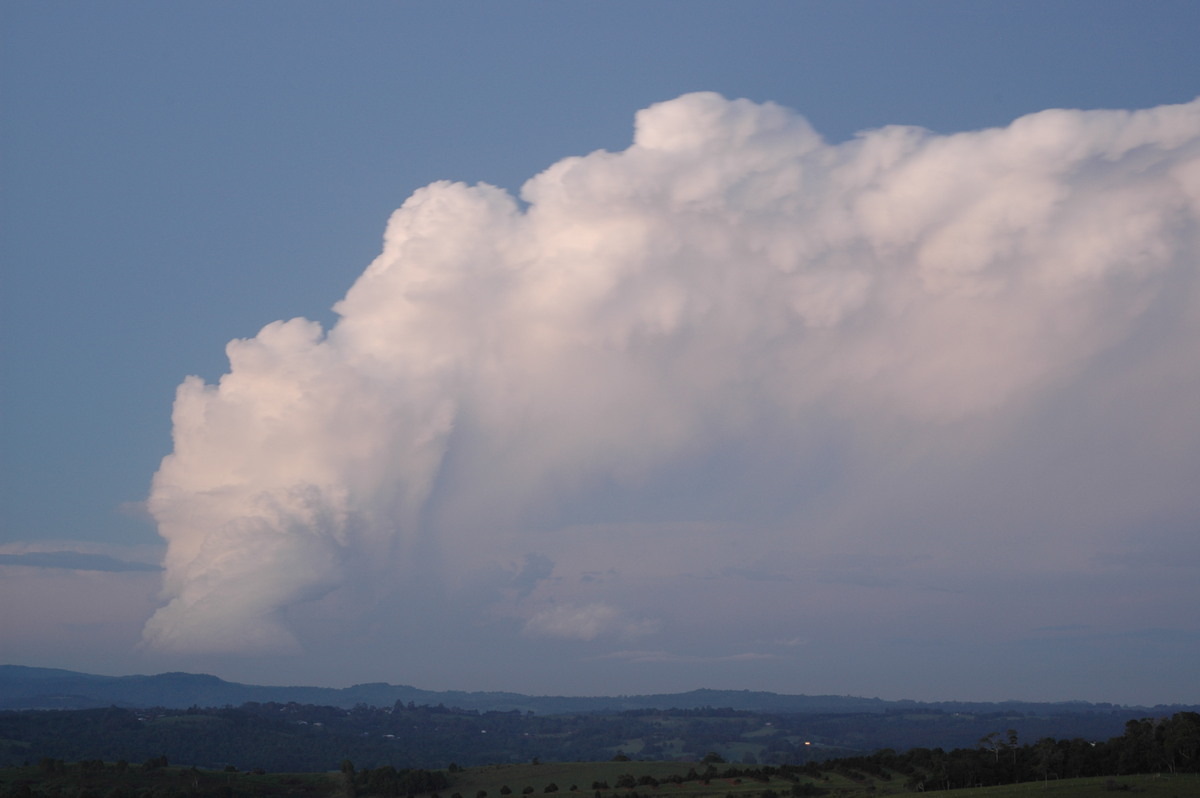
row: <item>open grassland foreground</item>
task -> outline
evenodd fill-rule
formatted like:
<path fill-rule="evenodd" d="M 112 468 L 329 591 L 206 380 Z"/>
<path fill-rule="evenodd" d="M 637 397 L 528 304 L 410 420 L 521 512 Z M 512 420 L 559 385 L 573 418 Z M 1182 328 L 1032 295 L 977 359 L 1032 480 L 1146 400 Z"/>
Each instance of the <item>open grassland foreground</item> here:
<path fill-rule="evenodd" d="M 1142 774 L 1126 776 L 1042 780 L 1005 785 L 941 790 L 925 786 L 898 772 L 885 771 L 871 776 L 848 768 L 821 769 L 810 774 L 775 775 L 768 778 L 718 777 L 673 783 L 671 776 L 685 777 L 696 766 L 677 762 L 639 763 L 565 763 L 538 765 L 501 765 L 470 769 L 453 781 L 453 792 L 463 798 L 546 798 L 546 793 L 562 791 L 583 798 L 787 798 L 791 796 L 824 796 L 849 798 L 884 795 L 912 795 L 934 791 L 990 798 L 1035 798 L 1042 795 L 1063 798 L 1106 795 L 1135 794 L 1149 798 L 1200 798 L 1200 774 Z M 624 777 L 633 776 L 635 786 L 612 789 Z"/>
<path fill-rule="evenodd" d="M 389 796 L 412 798 L 547 798 L 557 792 L 575 798 L 787 798 L 805 796 L 848 798 L 887 795 L 912 795 L 936 791 L 982 798 L 1079 798 L 1127 794 L 1156 798 L 1193 798 L 1200 795 L 1200 773 L 1153 774 L 1049 780 L 994 786 L 935 790 L 888 769 L 868 775 L 843 766 L 752 777 L 696 776 L 694 764 L 673 762 L 627 762 L 496 765 L 423 774 L 446 786 L 442 790 L 413 792 L 406 788 L 414 771 L 397 771 L 390 767 L 358 771 L 347 761 L 340 772 L 302 774 L 220 771 L 178 767 L 149 767 L 93 761 L 71 764 L 55 763 L 0 769 L 0 795 L 4 798 L 175 798 L 297 796 L 341 798 L 371 798 Z"/>

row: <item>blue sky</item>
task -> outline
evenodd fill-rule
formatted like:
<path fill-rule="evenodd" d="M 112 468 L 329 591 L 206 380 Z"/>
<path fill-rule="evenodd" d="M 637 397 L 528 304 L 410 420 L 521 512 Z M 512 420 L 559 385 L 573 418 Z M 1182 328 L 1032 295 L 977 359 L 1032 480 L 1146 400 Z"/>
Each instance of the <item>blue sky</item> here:
<path fill-rule="evenodd" d="M 1098 343 L 1083 349 L 1014 340 L 1007 382 L 987 370 L 953 369 L 953 384 L 997 391 L 994 405 L 965 390 L 955 403 L 920 404 L 899 376 L 796 403 L 797 387 L 741 375 L 750 390 L 726 395 L 673 360 L 680 405 L 712 428 L 712 416 L 750 418 L 706 436 L 658 440 L 624 415 L 637 406 L 635 386 L 574 412 L 563 360 L 530 361 L 505 350 L 510 374 L 528 375 L 493 390 L 564 390 L 559 403 L 523 405 L 543 433 L 510 426 L 513 417 L 462 411 L 481 388 L 444 388 L 458 408 L 418 509 L 395 509 L 412 486 L 385 464 L 376 478 L 346 477 L 352 511 L 373 531 L 303 555 L 338 562 L 311 583 L 280 587 L 257 611 L 234 604 L 140 643 L 144 623 L 172 598 L 181 598 L 200 566 L 177 559 L 160 594 L 163 539 L 143 505 L 162 458 L 172 452 L 171 403 L 188 374 L 213 383 L 229 370 L 225 346 L 279 319 L 336 324 L 332 310 L 379 253 L 389 216 L 419 189 L 438 180 L 486 183 L 513 194 L 563 158 L 627 150 L 637 112 L 693 92 L 748 99 L 761 111 L 701 104 L 671 106 L 687 128 L 711 112 L 727 124 L 776 125 L 764 102 L 786 108 L 790 137 L 803 117 L 830 148 L 889 125 L 921 126 L 932 137 L 1005 126 L 1044 109 L 1144 109 L 1193 101 L 1200 11 L 1191 3 L 5 3 L 0 66 L 3 234 L 0 659 L 114 673 L 186 668 L 246 681 L 386 681 L 455 689 L 628 693 L 715 686 L 894 698 L 1200 700 L 1187 664 L 1200 652 L 1195 603 L 1200 509 L 1187 487 L 1200 465 L 1196 424 L 1164 434 L 1138 419 L 1187 420 L 1196 371 L 1188 335 L 1196 329 L 1184 298 L 1167 305 L 1126 275 L 1085 311 L 1059 313 L 1049 297 L 996 309 L 1004 328 L 1055 329 Z M 437 334 L 449 338 L 486 316 L 474 277 L 452 285 L 446 306 L 466 309 L 395 333 L 439 352 Z M 1195 219 L 1161 233 L 1177 298 L 1196 286 Z M 915 353 L 944 350 L 945 363 L 974 340 L 948 320 L 909 331 Z M 272 581 L 283 555 L 237 546 L 230 584 Z M 463 215 L 461 233 L 445 228 L 442 241 L 504 218 L 448 192 L 433 198 Z M 1085 175 L 1057 190 L 1117 194 L 1138 171 Z M 695 337 L 696 356 L 751 360 L 765 351 L 759 336 L 728 351 Z M 607 269 L 623 257 L 659 262 L 638 248 L 608 252 L 623 226 L 592 234 Z M 655 283 L 634 281 L 611 298 L 612 307 L 636 313 Z M 808 359 L 876 357 L 856 338 L 839 339 Z M 597 160 L 589 185 L 633 185 L 640 177 Z M 247 646 L 212 632 L 269 614 L 270 628 L 245 624 L 244 635 L 280 646 Z M 324 654 L 318 641 L 344 627 L 339 643 L 365 652 L 353 665 Z M 1123 333 L 1089 326 L 1087 313 L 1138 314 Z M 891 372 L 936 382 L 935 361 L 900 359 Z M 217 462 L 243 432 L 200 429 Z M 364 558 L 391 562 L 398 589 L 384 575 L 358 578 Z M 859 250 L 831 245 L 822 262 L 847 270 Z M 510 312 L 488 322 L 500 338 L 526 329 Z M 410 644 L 454 625 L 435 656 Z M 626 556 L 664 574 L 662 585 L 621 566 Z M 575 428 L 612 425 L 612 436 L 574 441 Z M 362 285 L 362 314 L 383 313 L 366 300 L 387 290 Z M 628 197 L 599 203 L 581 218 L 598 219 Z M 546 179 L 540 200 L 549 209 L 561 195 Z M 298 330 L 270 352 L 300 351 Z M 1113 600 L 1111 585 L 1126 577 L 1136 589 Z M 1080 569 L 1048 567 L 1073 550 Z M 812 384 L 839 387 L 852 377 L 812 377 Z M 1110 506 L 1114 491 L 1129 490 L 1124 512 Z M 1077 216 L 1113 218 L 1082 201 Z M 1013 207 L 1029 207 L 1040 194 L 1014 194 Z M 665 137 L 670 113 L 645 124 Z M 846 282 L 820 288 L 841 295 L 858 289 Z M 1011 612 L 986 608 L 1019 595 Z M 655 191 L 653 163 L 639 192 Z M 1070 380 L 1048 383 L 1044 373 L 1070 372 Z M 883 410 L 857 401 L 890 396 Z M 695 175 L 718 157 L 696 156 Z"/>

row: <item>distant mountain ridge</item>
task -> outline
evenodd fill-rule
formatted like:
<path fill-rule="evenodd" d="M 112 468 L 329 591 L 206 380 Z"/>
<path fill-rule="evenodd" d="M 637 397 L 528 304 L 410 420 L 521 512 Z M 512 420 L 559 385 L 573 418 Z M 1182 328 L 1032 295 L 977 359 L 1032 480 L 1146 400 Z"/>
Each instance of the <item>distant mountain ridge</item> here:
<path fill-rule="evenodd" d="M 1106 711 L 1117 709 L 1142 710 L 1156 714 L 1197 710 L 1197 705 L 1159 705 L 1155 707 L 1124 707 L 1108 703 L 1069 702 L 924 702 L 845 696 L 782 694 L 761 691 L 700 689 L 681 693 L 603 697 L 535 696 L 506 692 L 429 691 L 405 685 L 367 683 L 345 688 L 249 685 L 226 681 L 212 675 L 175 672 L 154 675 L 104 676 L 64 670 L 0 664 L 0 709 L 81 709 L 112 706 L 131 708 L 160 707 L 170 708 L 238 706 L 248 702 L 312 704 L 350 708 L 356 705 L 391 706 L 398 702 L 480 711 L 531 712 L 544 715 L 652 709 L 694 709 L 708 707 L 770 713 L 881 713 L 898 710 L 934 709 L 946 712 L 1009 712 L 1038 715 Z"/>

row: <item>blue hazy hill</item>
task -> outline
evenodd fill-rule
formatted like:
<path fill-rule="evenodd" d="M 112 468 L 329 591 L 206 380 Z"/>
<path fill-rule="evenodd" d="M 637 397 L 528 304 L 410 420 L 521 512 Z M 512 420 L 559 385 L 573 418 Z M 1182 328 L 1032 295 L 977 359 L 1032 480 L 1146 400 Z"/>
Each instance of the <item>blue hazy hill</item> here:
<path fill-rule="evenodd" d="M 508 692 L 431 691 L 405 685 L 369 683 L 343 688 L 249 685 L 226 681 L 212 675 L 175 672 L 152 675 L 104 676 L 64 670 L 0 664 L 0 709 L 80 709 L 111 706 L 171 708 L 237 706 L 249 702 L 299 703 L 349 708 L 357 705 L 390 706 L 398 702 L 481 711 L 516 711 L 550 714 L 660 709 L 724 708 L 766 713 L 875 713 L 927 709 L 949 712 L 1009 712 L 1035 715 L 1104 712 L 1116 709 L 1139 710 L 1158 715 L 1198 708 L 1184 704 L 1149 707 L 1130 707 L 1077 701 L 1057 702 L 925 702 L 846 696 L 783 694 L 762 691 L 701 689 L 678 693 L 600 697 L 534 696 Z"/>

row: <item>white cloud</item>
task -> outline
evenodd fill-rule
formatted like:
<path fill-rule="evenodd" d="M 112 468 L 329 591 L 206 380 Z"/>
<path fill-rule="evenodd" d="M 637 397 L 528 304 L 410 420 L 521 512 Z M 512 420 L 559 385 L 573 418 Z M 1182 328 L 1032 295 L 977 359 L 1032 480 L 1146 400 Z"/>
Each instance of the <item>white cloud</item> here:
<path fill-rule="evenodd" d="M 599 659 L 618 660 L 635 663 L 699 664 L 704 663 L 725 663 L 748 662 L 775 659 L 773 655 L 754 652 L 743 652 L 734 654 L 718 655 L 692 655 L 673 653 L 660 650 L 625 650 L 609 653 Z"/>
<path fill-rule="evenodd" d="M 229 344 L 230 371 L 214 386 L 189 377 L 173 408 L 175 451 L 162 462 L 147 505 L 168 545 L 163 605 L 145 627 L 146 642 L 165 651 L 261 651 L 293 648 L 307 609 L 349 592 L 367 606 L 403 592 L 417 614 L 438 603 L 477 614 L 518 588 L 526 634 L 589 641 L 647 630 L 615 609 L 660 620 L 663 635 L 750 624 L 755 639 L 814 639 L 805 623 L 822 590 L 837 591 L 839 613 L 870 612 L 870 601 L 900 585 L 880 612 L 889 618 L 936 605 L 928 586 L 969 585 L 978 571 L 1004 578 L 1032 569 L 1076 569 L 1100 540 L 1111 550 L 1155 518 L 1196 519 L 1200 510 L 1191 477 L 1200 465 L 1200 101 L 1142 111 L 1046 111 L 998 129 L 945 136 L 894 126 L 829 145 L 789 109 L 697 93 L 639 111 L 630 148 L 562 160 L 525 183 L 519 202 L 493 186 L 435 183 L 414 193 L 388 222 L 383 250 L 336 307 L 341 319 L 327 332 L 304 318 L 269 324 L 255 337 Z M 741 595 L 714 594 L 690 576 L 771 574 Z M 894 574 L 877 564 L 821 576 L 812 564 L 867 554 L 895 559 Z M 504 564 L 527 563 L 516 584 Z"/>
<path fill-rule="evenodd" d="M 585 606 L 559 605 L 539 610 L 524 625 L 523 634 L 532 637 L 547 637 L 590 641 L 602 636 L 637 637 L 653 633 L 658 627 L 653 620 L 632 620 L 625 618 L 617 608 L 602 603 L 593 603 Z"/>
<path fill-rule="evenodd" d="M 125 546 L 74 541 L 22 541 L 0 544 L 0 565 L 8 565 L 39 568 L 110 572 L 133 571 L 157 572 L 161 570 L 160 562 L 163 555 L 162 547 L 146 545 L 138 546 Z"/>

